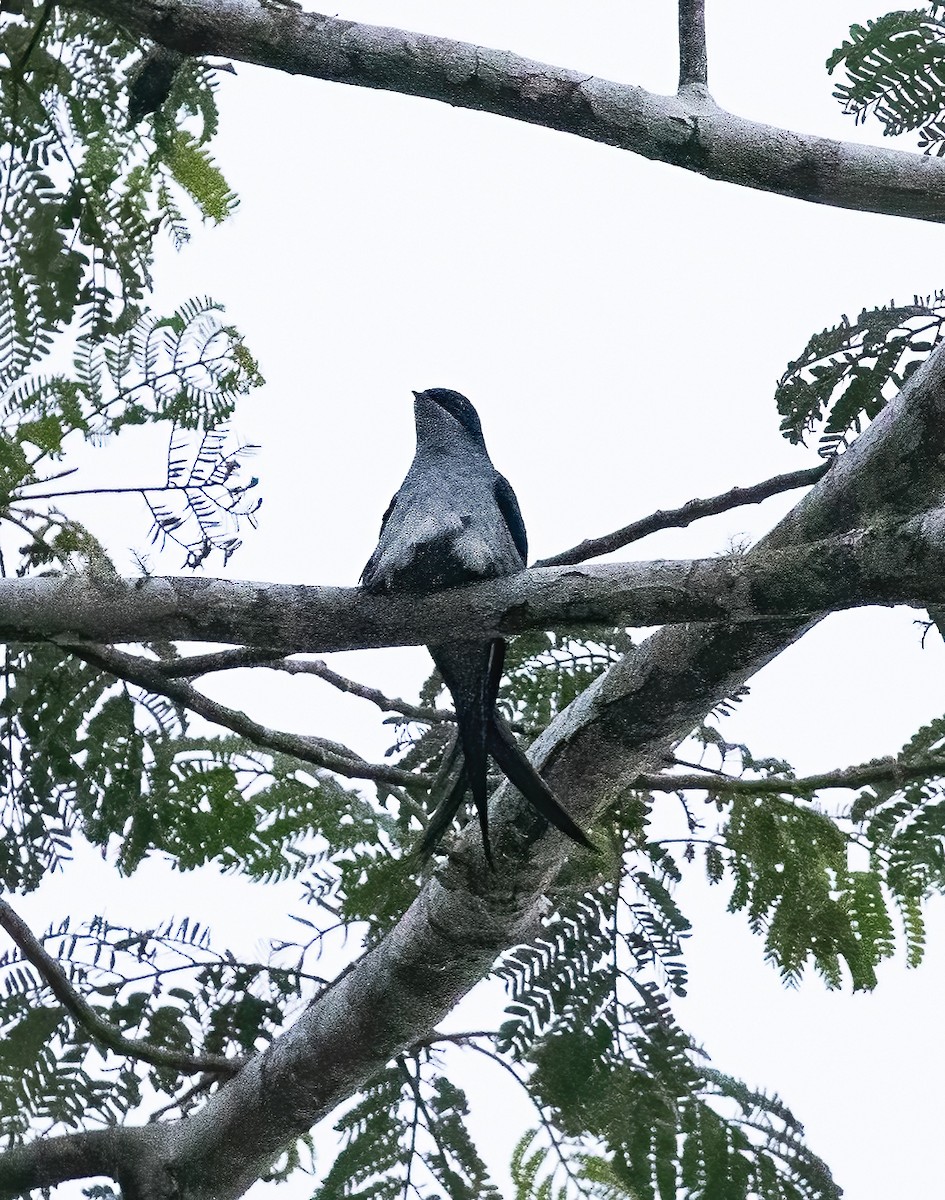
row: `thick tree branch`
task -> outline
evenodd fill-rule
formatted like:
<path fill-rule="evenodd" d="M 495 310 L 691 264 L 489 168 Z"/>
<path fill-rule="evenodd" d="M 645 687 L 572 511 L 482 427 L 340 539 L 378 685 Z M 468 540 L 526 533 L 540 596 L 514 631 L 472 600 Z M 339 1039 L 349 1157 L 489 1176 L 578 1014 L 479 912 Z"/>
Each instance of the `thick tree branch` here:
<path fill-rule="evenodd" d="M 100 1045 L 116 1052 L 157 1066 L 168 1067 L 184 1073 L 201 1073 L 230 1077 L 242 1067 L 242 1061 L 217 1055 L 193 1055 L 164 1049 L 142 1040 L 128 1038 L 96 1012 L 73 987 L 61 966 L 45 949 L 23 920 L 6 901 L 0 900 L 0 924 L 19 948 L 25 960 L 33 964 L 46 984 L 63 1007 Z"/>
<path fill-rule="evenodd" d="M 814 792 L 833 788 L 858 789 L 878 783 L 891 783 L 898 786 L 911 780 L 945 778 L 945 758 L 906 762 L 892 756 L 863 764 L 793 779 L 780 777 L 754 779 L 730 777 L 716 772 L 681 774 L 642 774 L 632 781 L 633 788 L 655 792 L 672 792 L 684 790 L 704 790 L 721 795 L 788 795 L 807 796 Z"/>
<path fill-rule="evenodd" d="M 119 1126 L 40 1139 L 27 1145 L 14 1147 L 0 1154 L 0 1197 L 20 1196 L 34 1189 L 53 1186 L 62 1182 L 99 1176 L 117 1178 L 123 1164 L 133 1160 L 146 1138 L 146 1130 Z"/>
<path fill-rule="evenodd" d="M 800 617 L 869 604 L 945 604 L 945 510 L 934 510 L 897 526 L 881 522 L 807 544 L 778 547 L 769 544 L 748 555 L 709 559 L 541 568 L 436 594 L 367 595 L 359 589 L 281 585 L 206 578 L 153 577 L 128 581 L 76 576 L 0 580 L 0 641 L 56 640 L 65 645 L 76 639 L 95 643 L 168 641 L 243 642 L 251 647 L 278 641 L 284 652 L 314 653 L 384 646 L 427 644 L 449 638 L 487 638 L 565 626 L 644 626 L 718 620 L 734 623 Z M 226 710 L 174 676 L 177 664 L 115 658 L 116 672 L 137 670 L 143 685 L 177 700 L 217 723 L 236 728 Z M 310 760 L 356 777 L 397 778 L 352 772 L 369 768 L 343 747 L 310 738 Z M 245 725 L 235 731 L 273 745 L 274 732 Z M 881 503 L 894 497 L 892 481 Z M 245 662 L 237 651 L 226 662 Z"/>
<path fill-rule="evenodd" d="M 708 83 L 708 69 L 705 24 L 705 0 L 678 0 L 679 56 L 679 91 L 692 86 L 706 88 Z"/>
<path fill-rule="evenodd" d="M 672 528 L 685 528 L 698 519 L 723 513 L 742 506 L 759 503 L 772 496 L 816 483 L 829 469 L 830 463 L 824 463 L 817 466 L 779 475 L 747 487 L 735 487 L 724 493 L 708 498 L 692 499 L 676 509 L 658 510 L 609 534 L 586 540 L 571 548 L 534 563 L 536 567 L 578 564 L 592 558 L 612 552 L 661 530 Z"/>
<path fill-rule="evenodd" d="M 688 169 L 714 179 L 828 205 L 935 221 L 945 220 L 945 160 L 801 134 L 752 122 L 721 110 L 695 88 L 673 97 L 658 96 L 636 87 L 526 59 L 509 52 L 397 29 L 369 25 L 252 0 L 69 0 L 73 6 L 120 23 L 134 33 L 190 55 L 214 55 L 317 78 L 422 97 L 564 131 Z"/>
<path fill-rule="evenodd" d="M 380 764 L 368 763 L 342 745 L 323 739 L 291 734 L 269 728 L 253 720 L 242 712 L 224 705 L 207 697 L 185 681 L 168 678 L 164 675 L 159 664 L 144 658 L 118 651 L 114 647 L 66 640 L 59 643 L 79 658 L 122 679 L 168 698 L 214 723 L 235 732 L 261 748 L 295 756 L 301 760 L 350 778 L 364 779 L 391 784 L 416 784 L 422 776 Z"/>

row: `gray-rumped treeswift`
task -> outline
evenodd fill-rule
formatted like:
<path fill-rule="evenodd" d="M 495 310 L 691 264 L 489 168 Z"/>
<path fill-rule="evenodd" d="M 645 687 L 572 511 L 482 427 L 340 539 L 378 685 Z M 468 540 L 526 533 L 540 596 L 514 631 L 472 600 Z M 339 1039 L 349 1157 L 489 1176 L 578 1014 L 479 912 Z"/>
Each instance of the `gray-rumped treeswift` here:
<path fill-rule="evenodd" d="M 495 470 L 484 443 L 479 417 L 467 398 L 449 389 L 435 388 L 414 394 L 417 449 L 411 467 L 383 517 L 378 544 L 360 578 L 367 592 L 433 592 L 478 580 L 515 574 L 526 566 L 527 536 L 516 497 L 507 480 Z M 464 761 L 456 781 L 433 813 L 421 841 L 420 851 L 430 852 L 452 821 L 468 788 L 476 806 L 487 860 L 492 863 L 488 824 L 487 763 L 489 754 L 524 797 L 552 824 L 583 847 L 595 849 L 520 748 L 510 728 L 495 708 L 506 646 L 502 639 L 436 643 L 428 648 L 453 698 Z"/>

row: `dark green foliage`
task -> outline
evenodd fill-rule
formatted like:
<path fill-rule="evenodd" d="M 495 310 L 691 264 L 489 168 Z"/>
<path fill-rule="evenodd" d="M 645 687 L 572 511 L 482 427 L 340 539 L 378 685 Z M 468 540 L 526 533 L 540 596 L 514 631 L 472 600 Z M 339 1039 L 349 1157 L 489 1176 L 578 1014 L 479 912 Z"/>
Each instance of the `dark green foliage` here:
<path fill-rule="evenodd" d="M 2 17 L 0 48 L 9 65 L 0 70 L 0 179 L 0 389 L 8 388 L 49 349 L 53 335 L 78 317 L 83 330 L 95 340 L 122 329 L 150 286 L 154 238 L 165 224 L 179 244 L 188 235 L 179 203 L 190 202 L 205 219 L 223 220 L 236 202 L 204 147 L 217 125 L 211 71 L 193 59 L 184 60 L 173 74 L 165 99 L 149 117 L 129 124 L 129 92 L 141 75 L 146 51 L 108 21 L 40 2 L 24 3 L 22 14 Z"/>
<path fill-rule="evenodd" d="M 463 1091 L 438 1072 L 428 1053 L 423 1051 L 403 1057 L 378 1074 L 334 1128 L 344 1137 L 343 1147 L 314 1196 L 314 1200 L 377 1199 L 410 1195 L 431 1200 L 444 1194 L 453 1200 L 499 1200 L 499 1195 L 466 1129 L 467 1102 Z"/>
<path fill-rule="evenodd" d="M 750 771 L 759 777 L 757 794 L 733 793 L 707 776 L 706 799 L 724 815 L 713 837 L 706 837 L 702 822 L 691 823 L 692 841 L 684 857 L 694 858 L 696 845 L 704 842 L 706 872 L 713 883 L 730 876 L 733 886 L 729 909 L 746 911 L 753 929 L 764 936 L 766 954 L 788 982 L 795 983 L 810 963 L 831 987 L 840 987 L 847 977 L 854 989 L 870 989 L 876 985 L 876 967 L 894 953 L 901 935 L 909 965 L 921 962 L 925 940 L 924 902 L 945 888 L 945 718 L 926 725 L 906 744 L 897 759 L 902 765 L 931 764 L 925 776 L 869 785 L 848 806 L 829 813 L 811 792 L 796 786 L 789 766 L 776 760 L 756 760 L 743 748 L 726 743 L 716 731 L 698 730 L 699 741 L 718 749 L 723 761 L 737 761 L 736 778 Z"/>
<path fill-rule="evenodd" d="M 73 985 L 119 1033 L 167 1050 L 220 1055 L 248 1054 L 268 1042 L 320 982 L 301 963 L 281 965 L 288 947 L 284 944 L 266 963 L 243 963 L 213 949 L 208 930 L 191 920 L 169 921 L 160 929 L 143 933 L 96 919 L 73 930 L 67 920 L 43 937 L 46 949 L 62 962 Z M 191 1081 L 171 1066 L 154 1067 L 104 1050 L 107 1072 L 101 1072 L 101 1058 L 84 1029 L 66 1014 L 14 949 L 0 956 L 0 1030 L 0 1118 L 8 1135 L 18 1140 L 38 1118 L 63 1128 L 80 1128 L 90 1117 L 116 1121 L 141 1103 L 145 1078 L 159 1096 L 179 1097 L 185 1108 L 199 1101 L 199 1095 L 186 1098 Z"/>
<path fill-rule="evenodd" d="M 132 872 L 149 853 L 164 851 L 184 870 L 211 861 L 261 880 L 290 877 L 310 868 L 321 855 L 312 841 L 316 833 L 345 825 L 345 838 L 376 836 L 376 818 L 361 798 L 326 774 L 315 777 L 300 770 L 295 760 L 261 753 L 239 737 L 193 736 L 183 713 L 165 700 L 120 683 L 52 646 L 38 646 L 7 651 L 7 689 L 0 707 L 0 736 L 4 748 L 2 786 L 7 837 L 0 842 L 0 877 L 6 889 L 32 888 L 69 850 L 70 838 L 77 827 L 93 844 L 110 847 L 121 870 Z"/>
<path fill-rule="evenodd" d="M 797 800 L 770 796 L 755 798 L 739 796 L 732 801 L 723 836 L 731 853 L 730 866 L 735 884 L 729 908 L 747 910 L 753 929 L 764 933 L 767 956 L 778 965 L 786 981 L 797 981 L 805 964 L 811 960 L 830 986 L 839 987 L 842 981 L 841 962 L 846 966 L 854 989 L 870 989 L 876 985 L 875 966 L 894 951 L 894 931 L 880 887 L 880 879 L 871 871 L 853 871 L 847 866 L 849 835 L 829 816 Z"/>
<path fill-rule="evenodd" d="M 512 990 L 511 1017 L 501 1031 L 497 1048 L 534 1069 L 526 1079 L 558 1161 L 546 1170 L 546 1153 L 529 1149 L 534 1134 L 520 1144 L 512 1163 L 516 1194 L 524 1200 L 562 1200 L 569 1196 L 672 1200 L 676 1197 L 837 1197 L 839 1193 L 823 1163 L 802 1146 L 800 1125 L 777 1098 L 758 1093 L 708 1067 L 704 1056 L 675 1023 L 667 1001 L 645 976 L 646 958 L 623 930 L 622 912 L 632 905 L 616 900 L 610 885 L 599 891 L 596 902 L 587 895 L 550 923 L 547 938 L 509 954 L 499 969 Z M 659 892 L 659 910 L 671 914 L 677 931 L 688 927 L 667 893 Z M 654 880 L 647 878 L 645 891 L 652 893 Z M 589 1143 L 607 1152 L 588 1153 Z"/>
<path fill-rule="evenodd" d="M 800 357 L 790 362 L 776 389 L 776 400 L 783 434 L 792 444 L 803 443 L 811 433 L 819 434 L 820 454 L 835 454 L 879 412 L 889 398 L 896 393 L 930 350 L 942 340 L 945 317 L 945 293 L 938 292 L 932 297 L 915 297 L 911 305 L 864 309 L 854 323 L 844 315 L 839 324 L 812 336 Z"/>
<path fill-rule="evenodd" d="M 928 898 L 945 890 L 945 771 L 943 767 L 942 776 L 908 781 L 901 784 L 873 784 L 858 796 L 851 807 L 850 818 L 856 823 L 859 836 L 869 849 L 871 869 L 895 904 L 904 932 L 908 963 L 917 966 L 923 957 L 925 942 L 924 905 Z M 903 748 L 899 759 L 905 763 L 945 757 L 945 718 L 939 718 L 921 729 Z"/>
<path fill-rule="evenodd" d="M 27 555 L 28 566 L 59 566 L 77 552 L 87 557 L 93 539 L 61 515 L 60 506 L 73 493 L 68 483 L 51 487 L 41 473 L 82 439 L 101 443 L 127 426 L 164 422 L 171 426 L 165 478 L 122 489 L 143 499 L 152 518 L 152 541 L 175 544 L 183 551 L 186 565 L 197 566 L 216 550 L 226 559 L 240 546 L 239 530 L 244 522 L 253 525 L 260 502 L 255 496 L 256 478 L 242 479 L 242 460 L 257 448 L 230 444 L 225 426 L 238 398 L 262 383 L 258 368 L 235 328 L 220 321 L 221 306 L 206 299 L 189 301 L 164 319 L 129 308 L 121 328 L 99 339 L 84 334 L 77 340 L 72 373 L 24 378 L 0 394 L 0 516 L 34 532 L 34 543 Z M 76 491 L 96 491 L 87 485 Z"/>
<path fill-rule="evenodd" d="M 826 61 L 830 73 L 842 65 L 847 78 L 835 87 L 834 94 L 842 103 L 845 111 L 862 123 L 870 113 L 881 121 L 886 135 L 893 136 L 909 131 L 918 131 L 920 147 L 927 152 L 945 153 L 945 5 L 932 3 L 918 9 L 893 11 L 863 25 L 851 25 L 850 36 Z"/>

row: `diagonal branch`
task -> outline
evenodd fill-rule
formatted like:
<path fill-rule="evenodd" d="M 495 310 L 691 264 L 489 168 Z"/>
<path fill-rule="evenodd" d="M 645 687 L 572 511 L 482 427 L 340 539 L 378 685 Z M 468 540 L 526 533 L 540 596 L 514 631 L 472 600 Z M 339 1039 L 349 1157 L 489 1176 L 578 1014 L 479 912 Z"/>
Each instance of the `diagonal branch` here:
<path fill-rule="evenodd" d="M 82 642 L 62 641 L 61 645 L 79 658 L 124 680 L 166 697 L 216 724 L 235 732 L 261 748 L 295 756 L 301 760 L 350 778 L 371 780 L 391 784 L 415 784 L 424 782 L 424 777 L 392 767 L 368 763 L 340 744 L 323 739 L 291 734 L 269 728 L 253 720 L 244 713 L 213 700 L 198 691 L 188 682 L 164 677 L 159 663 L 117 650 L 113 647 Z"/>
<path fill-rule="evenodd" d="M 455 714 L 449 710 L 414 705 L 400 698 L 390 698 L 379 690 L 360 683 L 334 671 L 322 660 L 296 660 L 285 657 L 282 651 L 251 647 L 240 648 L 167 660 L 157 664 L 164 678 L 186 678 L 191 680 L 205 674 L 237 668 L 259 666 L 293 675 L 309 674 L 328 682 L 339 690 L 366 700 L 374 704 L 384 712 L 395 712 L 413 720 L 431 723 L 455 721 Z"/>
<path fill-rule="evenodd" d="M 724 111 L 694 88 L 674 97 L 657 96 L 638 87 L 531 60 L 509 52 L 398 29 L 368 25 L 279 5 L 232 0 L 70 0 L 72 6 L 119 23 L 134 33 L 193 56 L 211 55 L 355 86 L 393 91 L 547 127 L 611 145 L 719 180 L 822 204 L 933 221 L 945 221 L 945 159 L 800 134 L 753 122 Z"/>
<path fill-rule="evenodd" d="M 44 982 L 67 1012 L 101 1045 L 118 1053 L 158 1066 L 171 1068 L 184 1073 L 201 1073 L 227 1077 L 235 1075 L 243 1064 L 243 1060 L 216 1055 L 194 1055 L 161 1048 L 143 1040 L 128 1038 L 102 1017 L 73 987 L 61 966 L 45 949 L 23 920 L 8 903 L 0 899 L 0 924 L 19 948 L 24 958 L 36 968 Z"/>
<path fill-rule="evenodd" d="M 738 507 L 759 503 L 772 496 L 816 483 L 829 470 L 830 462 L 813 467 L 779 475 L 747 487 L 735 487 L 724 493 L 708 498 L 690 500 L 676 509 L 660 510 L 606 535 L 586 540 L 571 548 L 536 562 L 533 566 L 542 567 L 575 564 L 612 552 L 661 530 L 672 528 L 685 528 L 696 520 L 726 512 Z"/>
<path fill-rule="evenodd" d="M 692 86 L 706 88 L 708 83 L 708 70 L 705 25 L 705 0 L 678 0 L 679 56 L 679 91 Z"/>

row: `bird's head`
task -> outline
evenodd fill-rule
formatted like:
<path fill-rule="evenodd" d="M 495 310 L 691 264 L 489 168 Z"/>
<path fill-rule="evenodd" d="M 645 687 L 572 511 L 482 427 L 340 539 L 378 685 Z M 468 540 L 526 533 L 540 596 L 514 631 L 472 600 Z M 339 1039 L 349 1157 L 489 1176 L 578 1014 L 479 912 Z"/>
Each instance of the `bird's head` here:
<path fill-rule="evenodd" d="M 418 445 L 431 446 L 437 445 L 448 448 L 462 442 L 470 442 L 485 449 L 479 417 L 470 401 L 456 391 L 443 388 L 433 388 L 420 392 L 414 392 L 414 406 Z"/>

